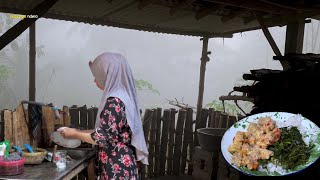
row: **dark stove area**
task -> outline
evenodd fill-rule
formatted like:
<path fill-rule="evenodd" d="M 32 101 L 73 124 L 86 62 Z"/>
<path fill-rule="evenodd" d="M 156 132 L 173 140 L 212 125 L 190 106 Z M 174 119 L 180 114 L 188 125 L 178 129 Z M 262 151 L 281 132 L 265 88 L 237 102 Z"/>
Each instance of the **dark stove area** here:
<path fill-rule="evenodd" d="M 244 86 L 234 87 L 234 91 L 240 92 L 244 93 L 247 97 L 254 99 L 254 106 L 249 115 L 265 112 L 283 112 L 298 113 L 302 115 L 320 126 L 320 64 L 318 63 L 320 60 L 320 55 L 316 54 L 292 54 L 279 57 L 275 56 L 274 60 L 288 61 L 291 67 L 287 70 L 279 70 L 263 69 L 251 70 L 249 74 L 243 74 L 243 80 L 252 80 L 253 84 L 250 86 Z"/>
<path fill-rule="evenodd" d="M 320 126 L 320 54 L 290 54 L 285 56 L 276 56 L 272 59 L 289 62 L 290 66 L 289 70 L 282 70 L 260 69 L 252 70 L 247 74 L 243 74 L 243 79 L 253 81 L 252 86 L 244 86 L 234 87 L 234 91 L 241 92 L 246 96 L 253 99 L 254 105 L 249 115 L 251 115 L 263 112 L 286 112 L 300 114 L 307 118 L 319 126 Z M 292 175 L 281 177 L 281 179 L 291 179 L 297 177 L 302 179 L 315 180 L 320 178 L 319 168 L 320 166 L 320 160 L 318 159 L 313 165 L 301 172 Z M 240 180 L 245 179 L 258 179 L 255 177 L 249 176 L 242 174 L 240 176 Z"/>

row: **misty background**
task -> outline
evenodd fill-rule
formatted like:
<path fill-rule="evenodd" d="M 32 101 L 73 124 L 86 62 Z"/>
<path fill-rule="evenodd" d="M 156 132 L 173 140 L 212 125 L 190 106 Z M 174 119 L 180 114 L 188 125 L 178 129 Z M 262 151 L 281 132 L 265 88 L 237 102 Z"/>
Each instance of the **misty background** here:
<path fill-rule="evenodd" d="M 52 103 L 60 107 L 76 105 L 98 106 L 102 93 L 96 86 L 87 62 L 106 51 L 120 53 L 127 57 L 133 71 L 135 79 L 149 83 L 159 94 L 147 88 L 143 90 L 138 90 L 141 109 L 158 107 L 167 108 L 173 107 L 168 104 L 167 100 L 176 100 L 196 107 L 198 92 L 199 74 L 202 43 L 199 37 L 183 36 L 139 31 L 58 20 L 40 19 L 36 21 L 36 43 L 37 49 L 36 72 L 36 101 L 47 103 Z M 280 63 L 272 59 L 274 54 L 261 30 L 234 34 L 234 38 L 213 38 L 209 40 L 208 50 L 212 52 L 206 70 L 204 97 L 204 106 L 213 101 L 218 101 L 219 96 L 227 95 L 236 85 L 250 84 L 242 79 L 242 74 L 247 73 L 251 70 L 264 68 L 273 69 L 282 69 Z M 28 29 L 0 52 L 0 109 L 14 109 L 21 100 L 28 100 L 28 78 L 29 52 Z M 312 23 L 306 24 L 304 48 L 304 53 L 320 53 L 319 32 L 320 22 L 312 19 Z M 275 27 L 269 29 L 283 54 L 284 50 L 286 27 Z M 19 19 L 10 19 L 8 14 L 0 13 L 0 31 L 1 35 L 19 21 Z M 248 113 L 251 107 L 249 103 L 241 103 Z"/>

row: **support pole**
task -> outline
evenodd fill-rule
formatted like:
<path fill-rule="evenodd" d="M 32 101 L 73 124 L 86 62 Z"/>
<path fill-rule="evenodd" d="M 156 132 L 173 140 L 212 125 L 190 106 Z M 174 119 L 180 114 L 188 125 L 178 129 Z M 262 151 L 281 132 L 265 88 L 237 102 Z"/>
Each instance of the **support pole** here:
<path fill-rule="evenodd" d="M 44 0 L 32 10 L 31 11 L 28 15 L 34 15 L 37 17 L 35 18 L 29 18 L 27 17 L 20 21 L 15 25 L 4 33 L 0 38 L 0 50 L 1 50 L 11 42 L 15 39 L 29 27 L 39 18 L 43 16 L 58 0 Z"/>
<path fill-rule="evenodd" d="M 204 37 L 201 39 L 203 42 L 202 53 L 200 69 L 199 89 L 198 95 L 197 110 L 196 117 L 196 121 L 200 121 L 201 117 L 201 111 L 203 103 L 204 87 L 205 78 L 206 64 L 210 59 L 208 56 L 211 52 L 208 52 L 208 43 L 209 39 L 208 37 Z M 198 139 L 195 139 L 195 147 L 198 143 Z"/>
<path fill-rule="evenodd" d="M 303 18 L 304 19 L 300 19 L 295 22 L 291 22 L 287 25 L 286 34 L 285 50 L 285 54 L 294 53 L 302 53 L 303 49 L 304 32 L 305 26 L 305 19 Z"/>
<path fill-rule="evenodd" d="M 36 97 L 36 58 L 36 30 L 35 23 L 29 27 L 29 101 L 35 101 Z"/>

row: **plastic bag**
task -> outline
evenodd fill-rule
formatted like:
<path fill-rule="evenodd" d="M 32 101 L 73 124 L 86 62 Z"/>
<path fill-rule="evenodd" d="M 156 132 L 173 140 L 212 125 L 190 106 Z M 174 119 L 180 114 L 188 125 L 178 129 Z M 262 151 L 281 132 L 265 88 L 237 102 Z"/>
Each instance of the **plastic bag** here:
<path fill-rule="evenodd" d="M 9 154 L 11 146 L 10 148 L 10 141 L 8 140 L 4 140 L 6 141 L 0 142 L 0 156 L 5 156 L 6 158 Z"/>

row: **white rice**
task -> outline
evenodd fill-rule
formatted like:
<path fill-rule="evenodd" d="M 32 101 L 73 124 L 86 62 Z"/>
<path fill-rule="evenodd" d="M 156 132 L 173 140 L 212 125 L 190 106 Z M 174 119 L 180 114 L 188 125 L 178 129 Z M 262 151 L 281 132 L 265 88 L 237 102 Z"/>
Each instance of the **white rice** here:
<path fill-rule="evenodd" d="M 302 124 L 307 123 L 307 121 L 303 122 L 305 118 L 300 115 L 295 115 L 286 120 L 282 121 L 277 121 L 277 126 L 278 128 L 287 127 L 291 127 L 296 126 L 300 132 L 303 138 L 304 142 L 308 145 L 311 143 L 309 142 L 315 141 L 317 137 L 318 136 L 314 136 L 318 131 L 319 133 L 319 129 L 317 126 L 311 125 L 311 128 L 310 125 L 308 125 L 306 126 Z M 278 165 L 272 163 L 268 163 L 265 168 L 260 165 L 258 166 L 258 170 L 263 172 L 267 172 L 272 173 L 276 172 L 280 174 L 286 174 L 286 169 L 285 169 Z M 310 135 L 307 135 L 307 131 L 308 133 Z"/>

